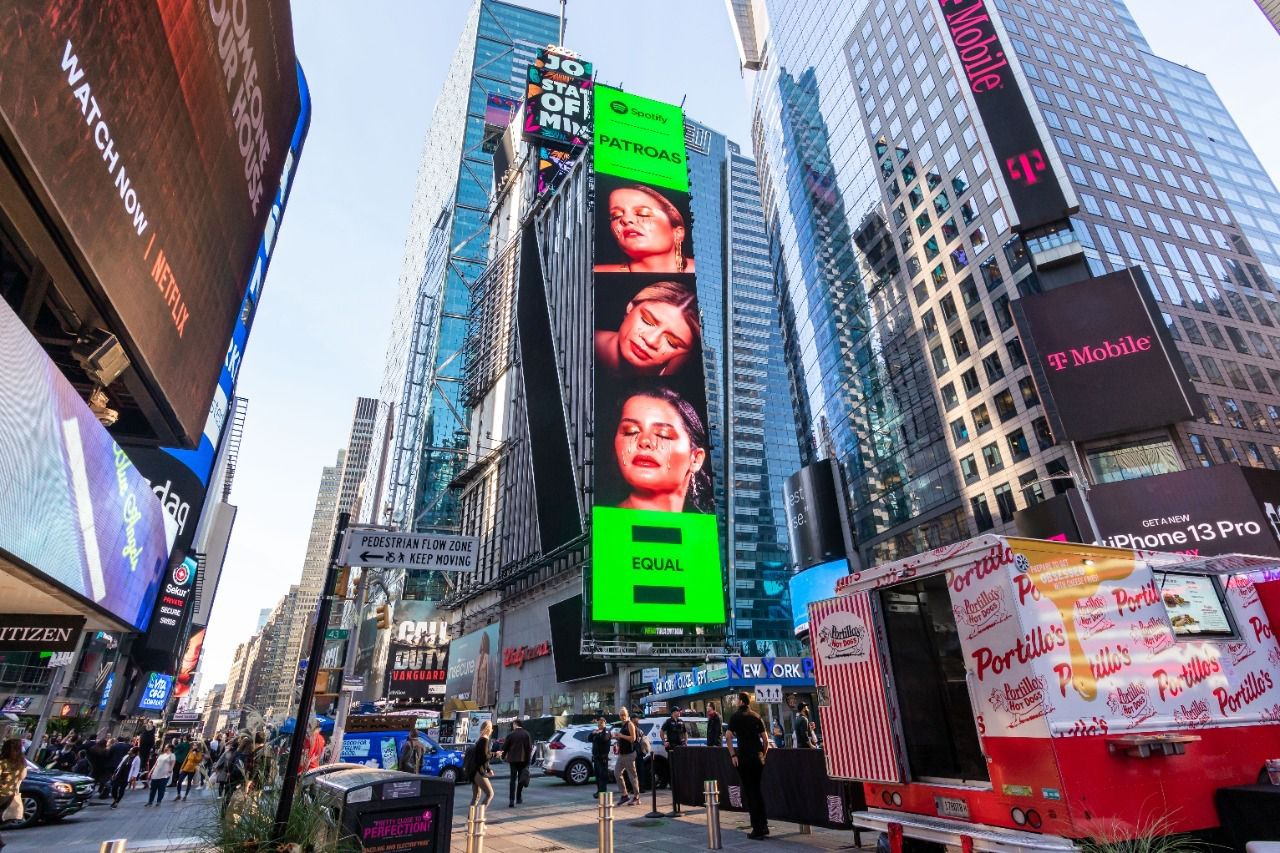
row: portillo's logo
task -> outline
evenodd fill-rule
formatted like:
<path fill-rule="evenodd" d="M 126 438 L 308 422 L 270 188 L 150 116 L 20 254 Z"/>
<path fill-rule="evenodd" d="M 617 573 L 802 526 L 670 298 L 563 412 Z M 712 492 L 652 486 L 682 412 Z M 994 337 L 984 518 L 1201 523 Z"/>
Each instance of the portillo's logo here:
<path fill-rule="evenodd" d="M 1150 351 L 1152 347 L 1152 337 L 1126 335 L 1113 340 L 1105 340 L 1095 345 L 1086 345 L 1081 347 L 1047 354 L 1046 361 L 1056 371 L 1063 371 L 1070 368 L 1079 367 Z"/>
<path fill-rule="evenodd" d="M 869 656 L 870 646 L 870 637 L 868 629 L 861 618 L 853 614 L 837 614 L 832 620 L 822 626 L 818 633 L 819 653 L 824 660 L 839 660 L 843 659 L 864 660 Z M 846 617 L 837 621 L 837 617 Z"/>

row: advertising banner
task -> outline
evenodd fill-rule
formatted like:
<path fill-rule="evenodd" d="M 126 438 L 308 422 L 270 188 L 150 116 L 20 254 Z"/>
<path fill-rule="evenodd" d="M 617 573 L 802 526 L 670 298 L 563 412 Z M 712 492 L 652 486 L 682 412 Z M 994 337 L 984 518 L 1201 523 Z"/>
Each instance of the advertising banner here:
<path fill-rule="evenodd" d="M 548 611 L 555 676 L 558 683 L 566 683 L 606 675 L 609 670 L 606 661 L 586 658 L 581 653 L 581 641 L 583 637 L 583 596 L 579 594 L 549 606 Z"/>
<path fill-rule="evenodd" d="M 849 575 L 848 561 L 843 558 L 808 568 L 791 577 L 789 586 L 794 634 L 799 636 L 809 631 L 809 617 L 808 608 L 811 603 L 833 597 L 836 593 L 836 585 L 839 579 Z"/>
<path fill-rule="evenodd" d="M 77 649 L 86 619 L 78 616 L 0 613 L 0 652 L 17 651 L 62 652 L 72 652 Z"/>
<path fill-rule="evenodd" d="M 169 557 L 168 545 L 174 534 L 173 524 L 124 450 L 112 438 L 4 301 L 0 300 L 0 551 L 93 606 L 137 630 L 145 630 Z"/>
<path fill-rule="evenodd" d="M 195 682 L 203 648 L 206 631 L 205 627 L 201 626 L 193 629 L 178 667 L 178 672 L 175 678 L 174 695 L 179 698 L 190 697 Z"/>
<path fill-rule="evenodd" d="M 476 708 L 493 707 L 496 701 L 499 667 L 499 624 L 495 623 L 453 640 L 450 645 L 446 685 L 447 700 L 460 706 L 464 703 L 473 703 Z"/>
<path fill-rule="evenodd" d="M 0 113 L 4 142 L 36 188 L 50 216 L 69 238 L 135 367 L 160 389 L 184 435 L 193 442 L 200 434 L 217 381 L 218 367 L 243 297 L 300 107 L 288 0 L 246 4 L 217 0 L 190 4 L 119 0 L 84 3 L 67 0 L 16 0 L 0 17 L 7 38 L 0 40 Z"/>
<path fill-rule="evenodd" d="M 1132 268 L 1014 300 L 1012 307 L 1026 355 L 1058 440 L 1082 441 L 1167 425 L 1200 417 L 1204 411 L 1155 303 L 1146 276 L 1140 268 Z"/>
<path fill-rule="evenodd" d="M 788 477 L 783 485 L 791 555 L 795 568 L 804 569 L 838 559 L 845 560 L 847 552 L 839 482 L 835 460 L 826 459 L 805 467 Z"/>
<path fill-rule="evenodd" d="M 595 443 L 591 620 L 599 622 L 722 625 L 725 620 L 724 586 L 710 465 L 706 393 L 682 114 L 680 108 L 601 86 L 598 94 L 607 108 L 597 116 L 595 230 Z"/>
<path fill-rule="evenodd" d="M 138 700 L 137 711 L 162 712 L 167 704 L 172 689 L 174 678 L 170 675 L 150 671 L 142 687 L 142 692 Z"/>
<path fill-rule="evenodd" d="M 1050 150 L 1044 143 L 1036 126 L 1026 95 L 1021 89 L 1011 66 L 1012 51 L 1006 51 L 988 11 L 985 0 L 937 0 L 944 26 L 983 123 L 989 128 L 999 131 L 987 134 L 1014 206 L 1014 218 L 1023 230 L 1062 219 L 1075 208 L 1060 176 L 1053 166 Z"/>
<path fill-rule="evenodd" d="M 198 572 L 197 559 L 187 557 L 173 567 L 166 575 L 165 582 L 157 597 L 150 627 L 147 632 L 145 646 L 148 651 L 170 656 L 169 665 L 173 663 L 172 656 L 177 654 L 177 647 L 188 623 L 195 604 L 195 591 Z"/>
<path fill-rule="evenodd" d="M 527 76 L 524 139 L 532 144 L 568 150 L 580 149 L 591 141 L 593 118 L 593 95 L 592 64 L 563 51 L 548 48 L 539 51 L 535 60 L 528 68 Z"/>
<path fill-rule="evenodd" d="M 448 622 L 442 618 L 436 603 L 429 601 L 402 600 L 395 603 L 393 625 L 387 664 L 387 699 L 421 707 L 440 709 L 443 705 L 446 689 L 448 646 Z"/>
<path fill-rule="evenodd" d="M 1098 484 L 1090 488 L 1088 499 L 1104 543 L 1113 547 L 1208 556 L 1237 553 L 1280 557 L 1280 472 L 1221 465 L 1111 483 Z M 1015 518 L 1019 533 L 1032 538 L 1081 541 L 1089 535 L 1088 521 L 1075 490 L 1019 512 Z"/>
<path fill-rule="evenodd" d="M 173 519 L 177 531 L 171 550 L 184 556 L 189 552 L 204 504 L 206 489 L 200 478 L 183 463 L 160 447 L 126 446 L 126 451 L 138 470 L 151 483 L 151 488 L 167 514 Z"/>

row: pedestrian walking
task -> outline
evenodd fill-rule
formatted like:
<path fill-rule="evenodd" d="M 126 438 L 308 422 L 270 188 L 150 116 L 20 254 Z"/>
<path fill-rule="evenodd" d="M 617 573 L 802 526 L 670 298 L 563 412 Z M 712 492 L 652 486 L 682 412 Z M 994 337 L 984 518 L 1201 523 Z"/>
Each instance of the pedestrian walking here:
<path fill-rule="evenodd" d="M 591 746 L 593 771 L 597 785 L 597 791 L 594 796 L 598 799 L 600 795 L 607 792 L 609 777 L 609 759 L 612 742 L 612 735 L 607 726 L 604 716 L 598 716 L 595 721 L 598 727 L 587 736 Z"/>
<path fill-rule="evenodd" d="M 235 753 L 234 745 L 224 747 L 213 767 L 213 781 L 216 782 L 218 789 L 218 795 L 221 799 L 225 794 L 229 773 L 230 762 Z"/>
<path fill-rule="evenodd" d="M 150 786 L 148 801 L 143 807 L 154 805 L 158 806 L 163 802 L 167 788 L 176 765 L 176 759 L 171 745 L 165 745 L 160 753 L 156 758 L 149 772 Z"/>
<path fill-rule="evenodd" d="M 721 747 L 723 742 L 723 721 L 716 708 L 714 702 L 707 702 L 707 718 L 706 739 L 708 747 Z"/>
<path fill-rule="evenodd" d="M 143 729 L 139 734 L 138 746 L 141 765 L 144 770 L 149 768 L 152 760 L 156 753 L 156 733 L 154 721 L 147 720 Z"/>
<path fill-rule="evenodd" d="M 6 740 L 0 748 L 0 823 L 16 820 L 22 820 L 25 816 L 22 796 L 20 792 L 21 783 L 27 774 L 27 765 L 21 739 L 11 738 Z M 6 845 L 0 836 L 0 849 Z"/>
<path fill-rule="evenodd" d="M 72 769 L 72 773 L 82 776 L 92 777 L 93 769 L 92 763 L 88 757 L 87 750 L 81 749 L 77 755 L 77 760 Z"/>
<path fill-rule="evenodd" d="M 173 741 L 173 752 L 176 764 L 172 777 L 171 784 L 177 785 L 178 775 L 185 763 L 192 746 L 190 740 L 185 735 Z"/>
<path fill-rule="evenodd" d="M 254 758 L 253 740 L 247 735 L 241 736 L 234 749 L 230 745 L 227 749 L 227 779 L 223 789 L 223 796 L 221 810 L 224 815 L 227 808 L 237 789 L 248 784 L 252 778 Z"/>
<path fill-rule="evenodd" d="M 307 742 L 307 750 L 303 768 L 303 772 L 318 768 L 323 762 L 326 743 L 319 723 L 314 723 Z"/>
<path fill-rule="evenodd" d="M 639 782 L 636 770 L 636 741 L 639 734 L 636 724 L 631 719 L 629 713 L 625 707 L 620 710 L 621 725 L 619 729 L 613 733 L 617 749 L 617 759 L 615 770 L 621 796 L 619 805 L 639 804 Z"/>
<path fill-rule="evenodd" d="M 809 714 L 809 706 L 805 703 L 800 703 L 794 723 L 795 740 L 797 748 L 812 748 L 816 746 L 812 723 Z"/>
<path fill-rule="evenodd" d="M 510 768 L 509 797 L 509 808 L 522 802 L 522 792 L 529 783 L 529 767 L 533 753 L 533 739 L 519 718 L 513 721 L 513 729 L 505 741 L 503 755 Z"/>
<path fill-rule="evenodd" d="M 112 809 L 117 808 L 126 791 L 138 779 L 141 769 L 138 749 L 131 747 L 113 773 L 111 783 Z"/>
<path fill-rule="evenodd" d="M 175 802 L 189 798 L 193 778 L 195 777 L 204 759 L 201 743 L 196 740 L 182 764 L 178 769 L 176 793 Z M 183 781 L 187 782 L 186 794 L 183 793 Z"/>
<path fill-rule="evenodd" d="M 109 751 L 112 741 L 103 731 L 93 745 L 86 750 L 92 769 L 90 775 L 94 780 L 101 799 L 109 795 L 108 789 L 112 766 L 110 762 Z"/>
<path fill-rule="evenodd" d="M 408 737 L 401 749 L 398 757 L 396 769 L 404 772 L 415 773 L 421 773 L 423 758 L 425 754 L 425 744 L 421 739 L 415 726 L 410 731 Z"/>
<path fill-rule="evenodd" d="M 739 708 L 729 720 L 727 738 L 732 762 L 738 773 L 741 783 L 742 798 L 749 812 L 752 831 L 747 837 L 756 840 L 763 839 L 769 835 L 765 806 L 761 790 L 761 785 L 769 744 L 764 723 L 760 716 L 750 708 L 750 695 L 743 692 L 738 694 Z"/>
<path fill-rule="evenodd" d="M 491 766 L 490 744 L 493 725 L 491 720 L 484 720 L 481 725 L 478 738 L 472 749 L 468 752 L 469 766 L 464 766 L 464 775 L 470 775 L 472 783 L 472 794 L 471 805 L 487 806 L 494 797 L 494 790 L 490 778 L 494 775 Z M 482 791 L 485 799 L 480 801 Z"/>

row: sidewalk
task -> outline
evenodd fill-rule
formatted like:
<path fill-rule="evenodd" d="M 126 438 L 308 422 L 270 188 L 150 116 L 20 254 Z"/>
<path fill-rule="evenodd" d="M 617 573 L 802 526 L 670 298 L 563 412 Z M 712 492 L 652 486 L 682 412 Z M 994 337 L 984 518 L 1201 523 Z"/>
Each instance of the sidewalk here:
<path fill-rule="evenodd" d="M 174 848 L 188 850 L 197 847 L 197 839 L 214 820 L 218 799 L 215 792 L 204 789 L 193 791 L 188 801 L 176 802 L 171 788 L 163 804 L 157 807 L 145 807 L 148 791 L 141 788 L 128 792 L 117 809 L 111 809 L 109 800 L 93 799 L 83 811 L 58 822 L 4 832 L 5 853 L 98 853 L 102 841 L 120 838 L 128 839 L 128 852 Z"/>
<path fill-rule="evenodd" d="M 485 853 L 552 853 L 598 850 L 598 808 L 589 788 L 576 789 L 535 778 L 524 804 L 511 809 L 506 806 L 505 787 L 497 790 L 498 797 L 489 809 L 485 835 Z M 682 817 L 646 818 L 652 803 L 647 796 L 640 807 L 614 807 L 614 850 L 650 853 L 689 853 L 706 849 L 707 837 L 705 810 L 684 808 Z M 801 834 L 798 825 L 772 821 L 770 838 L 764 843 L 748 839 L 749 824 L 745 813 L 720 812 L 723 850 L 829 851 L 855 848 L 853 833 L 813 828 L 810 834 Z M 470 788 L 460 786 L 455 804 L 452 850 L 466 850 L 466 819 Z M 667 813 L 671 811 L 670 792 L 662 791 L 659 800 L 659 810 Z M 868 850 L 875 845 L 875 833 L 862 833 L 863 844 Z"/>

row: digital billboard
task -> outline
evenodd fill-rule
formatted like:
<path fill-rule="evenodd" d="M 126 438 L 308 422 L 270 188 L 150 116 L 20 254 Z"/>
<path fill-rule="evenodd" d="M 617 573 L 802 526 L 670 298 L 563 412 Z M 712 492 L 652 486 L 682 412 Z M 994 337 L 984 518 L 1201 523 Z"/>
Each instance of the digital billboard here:
<path fill-rule="evenodd" d="M 417 708 L 442 708 L 445 699 L 448 655 L 448 622 L 442 619 L 437 605 L 430 601 L 400 600 L 394 604 L 394 619 L 387 661 L 387 684 L 386 697 L 393 701 L 412 705 Z"/>
<path fill-rule="evenodd" d="M 174 676 L 156 672 L 150 672 L 147 677 L 138 700 L 137 711 L 162 712 L 167 704 L 173 686 Z"/>
<path fill-rule="evenodd" d="M 450 643 L 446 683 L 446 700 L 461 708 L 466 703 L 472 703 L 477 708 L 490 708 L 496 704 L 500 652 L 499 645 L 499 623 L 493 624 L 461 636 Z"/>
<path fill-rule="evenodd" d="M 539 51 L 533 63 L 528 66 L 524 126 L 524 139 L 535 144 L 566 149 L 577 149 L 589 143 L 592 137 L 593 109 L 593 94 L 592 65 L 566 51 L 548 48 Z"/>
<path fill-rule="evenodd" d="M 1014 207 L 1015 218 L 1022 230 L 1064 219 L 1074 207 L 1054 166 L 1050 149 L 1043 141 L 1011 65 L 1012 52 L 1006 51 L 983 0 L 937 0 L 946 30 L 960 62 L 961 78 L 968 86 L 983 122 L 992 132 L 987 134 Z"/>
<path fill-rule="evenodd" d="M 586 658 L 581 654 L 581 641 L 583 637 L 583 596 L 579 594 L 549 606 L 548 611 L 555 678 L 558 684 L 602 676 L 608 673 L 608 665 L 605 661 Z"/>
<path fill-rule="evenodd" d="M 725 620 L 724 586 L 713 492 L 700 314 L 696 285 L 683 118 L 680 108 L 599 86 L 603 110 L 596 116 L 595 247 L 594 283 L 595 417 L 594 500 L 592 512 L 591 620 L 598 622 L 686 625 L 722 625 Z"/>
<path fill-rule="evenodd" d="M 799 636 L 808 632 L 809 626 L 809 604 L 834 597 L 836 593 L 836 584 L 839 579 L 849 575 L 849 566 L 846 559 L 841 559 L 808 568 L 791 577 L 789 585 L 794 633 Z"/>
<path fill-rule="evenodd" d="M 100 310 L 122 342 L 136 371 L 173 412 L 172 423 L 192 443 L 200 434 L 217 383 L 219 362 L 242 302 L 300 108 L 289 1 L 172 3 L 155 0 L 14 0 L 0 14 L 0 86 L 0 140 L 28 180 L 55 228 L 64 235 Z"/>
<path fill-rule="evenodd" d="M 842 508 L 843 504 L 835 461 L 828 459 L 808 465 L 788 477 L 784 484 L 784 497 L 792 562 L 796 568 L 802 569 L 828 562 L 837 558 L 844 560 L 848 554 Z"/>
<path fill-rule="evenodd" d="M 1202 416 L 1202 406 L 1155 303 L 1145 273 L 1139 268 L 1131 268 L 1018 299 L 1011 304 L 1034 379 L 1058 440 L 1082 441 L 1173 424 Z"/>
<path fill-rule="evenodd" d="M 0 299 L 0 552 L 134 629 L 145 630 L 167 565 L 174 524 L 124 450 L 116 443 L 5 302 Z"/>
<path fill-rule="evenodd" d="M 198 570 L 197 560 L 192 557 L 186 557 L 174 565 L 166 574 L 165 581 L 156 599 L 154 611 L 144 644 L 147 651 L 157 653 L 166 657 L 171 665 L 181 639 L 195 606 L 195 593 Z"/>

